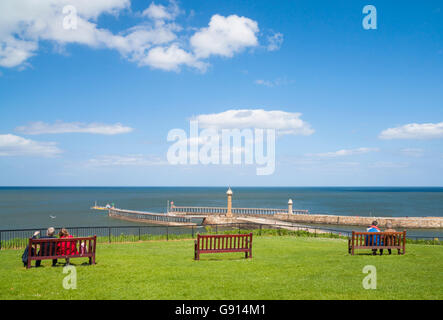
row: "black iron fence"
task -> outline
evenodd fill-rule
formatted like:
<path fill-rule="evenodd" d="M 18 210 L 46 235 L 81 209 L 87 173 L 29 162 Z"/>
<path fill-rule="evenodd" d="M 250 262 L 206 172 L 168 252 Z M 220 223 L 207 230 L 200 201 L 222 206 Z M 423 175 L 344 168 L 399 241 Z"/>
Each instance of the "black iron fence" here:
<path fill-rule="evenodd" d="M 71 235 L 75 237 L 84 237 L 96 235 L 98 243 L 131 242 L 153 240 L 163 240 L 186 239 L 195 238 L 197 234 L 213 233 L 248 232 L 253 231 L 255 235 L 301 235 L 313 237 L 325 237 L 344 238 L 350 236 L 352 231 L 321 227 L 281 224 L 237 223 L 233 224 L 216 224 L 200 226 L 164 226 L 160 225 L 138 226 L 109 226 L 87 227 L 71 227 L 67 228 Z M 39 228 L 37 229 L 24 229 L 0 230 L 0 249 L 18 249 L 26 247 L 30 237 L 32 237 L 35 231 L 40 231 L 41 236 L 46 234 L 46 228 Z M 411 241 L 434 244 L 440 244 L 443 239 L 441 236 L 423 236 L 407 235 L 408 240 Z M 56 233 L 62 228 L 56 227 Z"/>

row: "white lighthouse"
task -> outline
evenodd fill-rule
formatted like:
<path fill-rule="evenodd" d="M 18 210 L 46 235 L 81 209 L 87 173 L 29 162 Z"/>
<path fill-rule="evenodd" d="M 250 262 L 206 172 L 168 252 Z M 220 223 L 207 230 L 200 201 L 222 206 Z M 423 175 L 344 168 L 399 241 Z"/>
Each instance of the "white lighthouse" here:
<path fill-rule="evenodd" d="M 288 204 L 288 214 L 293 214 L 293 203 L 292 199 L 289 199 Z"/>
<path fill-rule="evenodd" d="M 229 188 L 226 193 L 227 195 L 227 212 L 226 216 L 228 217 L 232 217 L 232 197 L 233 193 L 230 187 Z"/>

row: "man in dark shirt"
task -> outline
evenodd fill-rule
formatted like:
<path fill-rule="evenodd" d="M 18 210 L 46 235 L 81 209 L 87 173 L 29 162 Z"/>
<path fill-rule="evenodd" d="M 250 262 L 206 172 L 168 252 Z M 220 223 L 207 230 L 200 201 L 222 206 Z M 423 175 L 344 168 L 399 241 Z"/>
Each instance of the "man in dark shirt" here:
<path fill-rule="evenodd" d="M 38 254 L 39 256 L 46 255 L 55 255 L 56 251 L 56 245 L 55 243 L 49 244 L 51 243 L 44 243 L 46 244 L 42 244 L 40 250 Z M 42 239 L 57 238 L 54 236 L 55 232 L 55 228 L 51 227 L 47 229 L 47 233 L 46 236 L 40 236 L 40 239 Z M 41 264 L 41 260 L 36 260 L 36 267 L 39 267 Z M 57 263 L 57 259 L 53 259 L 52 262 L 52 266 L 55 266 Z M 35 234 L 34 232 L 34 237 L 35 237 L 39 234 L 38 230 Z"/>

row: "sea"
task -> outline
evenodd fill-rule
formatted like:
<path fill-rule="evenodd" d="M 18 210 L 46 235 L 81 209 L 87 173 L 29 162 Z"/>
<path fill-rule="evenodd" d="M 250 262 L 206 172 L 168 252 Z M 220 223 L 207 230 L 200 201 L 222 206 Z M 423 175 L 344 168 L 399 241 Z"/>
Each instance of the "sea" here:
<path fill-rule="evenodd" d="M 173 201 L 176 206 L 226 206 L 226 195 L 227 187 L 0 187 L 0 230 L 55 227 L 114 226 L 130 226 L 139 224 L 108 217 L 106 211 L 91 210 L 93 204 L 104 205 L 113 203 L 118 208 L 163 213 L 167 211 L 168 202 Z M 410 217 L 443 216 L 443 187 L 231 187 L 233 191 L 233 207 L 252 208 L 287 208 L 288 199 L 293 199 L 293 209 L 307 209 L 310 213 L 383 217 L 390 216 L 394 217 L 405 216 Z M 407 233 L 423 236 L 443 236 L 443 229 L 423 230 L 412 229 Z M 340 228 L 344 230 L 363 230 L 364 228 L 345 226 L 329 226 L 328 227 Z"/>

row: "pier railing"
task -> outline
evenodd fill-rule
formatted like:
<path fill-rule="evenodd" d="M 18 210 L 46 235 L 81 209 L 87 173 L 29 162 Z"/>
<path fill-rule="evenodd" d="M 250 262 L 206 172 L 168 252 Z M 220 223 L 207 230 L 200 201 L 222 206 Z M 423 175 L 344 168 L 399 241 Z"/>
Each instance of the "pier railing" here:
<path fill-rule="evenodd" d="M 123 217 L 129 217 L 127 218 L 146 220 L 151 222 L 174 223 L 179 223 L 183 224 L 187 223 L 191 224 L 192 222 L 190 218 L 183 217 L 179 216 L 172 216 L 163 214 L 146 212 L 127 210 L 113 208 L 109 210 L 111 215 L 115 215 Z"/>
<path fill-rule="evenodd" d="M 223 207 L 193 207 L 175 206 L 171 206 L 169 212 L 174 213 L 191 214 L 195 215 L 218 214 L 227 214 L 227 208 Z M 287 209 L 261 208 L 232 208 L 231 210 L 232 214 L 241 215 L 266 215 L 285 214 L 289 213 Z M 293 214 L 307 214 L 310 212 L 307 210 L 293 210 Z"/>
<path fill-rule="evenodd" d="M 175 206 L 171 206 L 169 212 L 172 213 L 194 214 L 197 215 L 202 214 L 200 215 L 211 214 L 226 214 L 227 212 L 227 208 L 219 207 L 191 207 Z"/>

